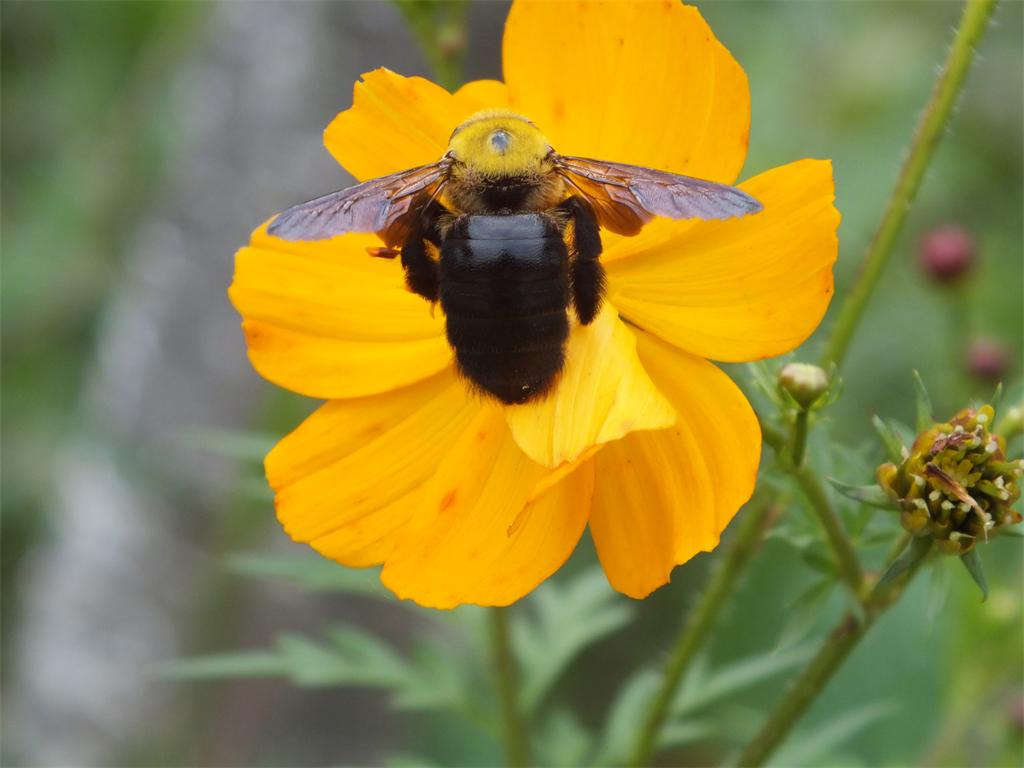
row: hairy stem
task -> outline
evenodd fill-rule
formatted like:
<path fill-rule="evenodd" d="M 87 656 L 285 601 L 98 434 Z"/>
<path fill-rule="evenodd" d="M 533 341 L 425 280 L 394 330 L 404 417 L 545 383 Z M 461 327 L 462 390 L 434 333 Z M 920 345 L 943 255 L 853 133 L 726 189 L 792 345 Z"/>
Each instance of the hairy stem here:
<path fill-rule="evenodd" d="M 863 579 L 861 566 L 856 552 L 840 517 L 832 503 L 821 477 L 807 464 L 793 469 L 793 476 L 809 501 L 825 532 L 838 564 L 840 575 L 856 596 L 860 597 Z"/>
<path fill-rule="evenodd" d="M 798 466 L 791 461 L 789 448 L 783 435 L 773 426 L 762 420 L 761 427 L 765 442 L 773 448 L 783 467 L 797 482 L 811 506 L 821 525 L 837 563 L 840 575 L 859 599 L 861 594 L 863 579 L 862 571 L 856 551 L 820 477 L 808 463 Z"/>
<path fill-rule="evenodd" d="M 506 754 L 508 765 L 514 768 L 523 768 L 529 764 L 529 753 L 528 738 L 519 703 L 516 666 L 511 652 L 507 608 L 498 607 L 489 609 L 494 670 L 502 714 Z"/>
<path fill-rule="evenodd" d="M 890 197 L 878 229 L 864 257 L 860 273 L 838 316 L 822 359 L 823 364 L 841 364 L 869 300 L 888 262 L 905 218 L 945 129 L 974 57 L 976 46 L 983 34 L 996 4 L 996 0 L 968 0 L 953 45 L 927 107 L 921 118 L 909 152 Z"/>
<path fill-rule="evenodd" d="M 757 503 L 745 514 L 740 528 L 720 561 L 699 601 L 690 614 L 674 645 L 672 653 L 662 678 L 660 689 L 648 708 L 641 728 L 637 736 L 628 766 L 647 766 L 656 751 L 658 734 L 670 711 L 672 702 L 683 678 L 695 656 L 702 647 L 735 585 L 761 539 L 772 507 L 766 503 Z"/>
<path fill-rule="evenodd" d="M 792 444 L 792 461 L 794 466 L 799 468 L 803 464 L 803 460 L 806 448 L 809 423 L 809 412 L 805 409 L 801 407 L 796 416 Z"/>

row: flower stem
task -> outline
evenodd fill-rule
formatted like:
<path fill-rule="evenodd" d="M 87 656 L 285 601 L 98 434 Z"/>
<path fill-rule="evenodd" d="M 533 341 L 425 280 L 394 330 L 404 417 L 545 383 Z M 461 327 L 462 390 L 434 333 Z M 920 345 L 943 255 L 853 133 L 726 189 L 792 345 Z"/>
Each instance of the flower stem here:
<path fill-rule="evenodd" d="M 863 576 L 859 559 L 838 513 L 832 503 L 824 484 L 811 465 L 805 464 L 798 466 L 792 462 L 784 436 L 772 425 L 762 420 L 761 427 L 765 442 L 773 448 L 783 467 L 797 482 L 822 526 L 836 560 L 840 574 L 859 600 L 863 586 Z M 791 455 L 796 456 L 795 446 Z"/>
<path fill-rule="evenodd" d="M 838 316 L 822 359 L 823 364 L 841 364 L 871 295 L 879 280 L 890 257 L 898 235 L 932 157 L 949 121 L 957 97 L 961 90 L 974 57 L 975 49 L 987 26 L 997 0 L 968 0 L 954 41 L 942 72 L 919 124 L 909 152 L 890 197 L 877 232 L 865 255 L 860 273 Z"/>
<path fill-rule="evenodd" d="M 802 466 L 806 447 L 808 430 L 809 414 L 808 409 L 802 408 L 797 413 L 795 421 L 792 445 L 792 460 L 794 467 L 798 468 Z"/>
<path fill-rule="evenodd" d="M 529 765 L 529 750 L 526 730 L 519 707 L 516 669 L 510 646 L 507 607 L 490 608 L 490 622 L 494 669 L 502 713 L 507 761 L 509 766 L 520 768 Z"/>
<path fill-rule="evenodd" d="M 862 571 L 856 551 L 820 477 L 808 464 L 792 469 L 793 476 L 809 501 L 825 532 L 837 561 L 840 574 L 855 596 L 860 597 L 863 579 Z"/>
<path fill-rule="evenodd" d="M 697 652 L 701 649 L 736 583 L 763 535 L 772 505 L 765 503 L 756 503 L 745 515 L 741 526 L 714 572 L 698 603 L 690 614 L 676 641 L 657 694 L 650 704 L 627 765 L 638 767 L 648 765 L 657 747 L 657 737 L 670 711 L 677 689 Z"/>
<path fill-rule="evenodd" d="M 910 567 L 906 575 L 894 583 L 886 585 L 877 584 L 863 604 L 865 609 L 862 617 L 851 611 L 845 614 L 824 642 L 816 655 L 771 712 L 758 733 L 741 752 L 735 764 L 744 768 L 753 768 L 764 764 L 817 697 L 850 653 L 873 625 L 878 617 L 896 602 L 925 559 L 927 551 L 922 550 L 920 556 Z"/>

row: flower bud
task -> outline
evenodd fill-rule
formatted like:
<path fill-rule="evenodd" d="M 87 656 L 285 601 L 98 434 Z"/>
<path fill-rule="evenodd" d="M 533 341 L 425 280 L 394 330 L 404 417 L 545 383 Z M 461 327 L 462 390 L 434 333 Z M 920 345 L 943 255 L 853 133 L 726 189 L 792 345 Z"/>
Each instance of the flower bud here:
<path fill-rule="evenodd" d="M 933 425 L 918 436 L 908 455 L 899 465 L 888 463 L 880 466 L 876 474 L 879 485 L 902 509 L 901 524 L 913 536 L 932 536 L 939 550 L 949 554 L 964 555 L 971 551 L 977 542 L 986 540 L 1002 526 L 1019 522 L 1022 516 L 1011 508 L 1021 494 L 1020 480 L 1024 472 L 1024 462 L 1006 460 L 1004 439 L 990 432 L 995 412 L 990 405 L 975 409 L 965 409 L 948 422 Z"/>
<path fill-rule="evenodd" d="M 947 225 L 935 229 L 926 234 L 919 243 L 918 260 L 921 267 L 928 276 L 938 283 L 952 283 L 962 276 L 971 266 L 975 259 L 976 249 L 973 238 L 967 230 L 955 225 Z"/>
<path fill-rule="evenodd" d="M 997 431 L 1005 440 L 1009 440 L 1024 432 L 1024 404 L 1011 406 L 1004 411 L 1001 419 L 997 426 Z"/>
<path fill-rule="evenodd" d="M 809 409 L 826 391 L 829 385 L 828 373 L 818 366 L 802 363 L 789 363 L 781 369 L 778 380 L 779 386 L 786 392 L 805 410 Z"/>
<path fill-rule="evenodd" d="M 972 340 L 968 345 L 965 356 L 966 366 L 970 373 L 977 378 L 993 382 L 1001 380 L 1005 376 L 1008 365 L 1008 355 L 1005 345 L 993 339 L 980 337 Z"/>

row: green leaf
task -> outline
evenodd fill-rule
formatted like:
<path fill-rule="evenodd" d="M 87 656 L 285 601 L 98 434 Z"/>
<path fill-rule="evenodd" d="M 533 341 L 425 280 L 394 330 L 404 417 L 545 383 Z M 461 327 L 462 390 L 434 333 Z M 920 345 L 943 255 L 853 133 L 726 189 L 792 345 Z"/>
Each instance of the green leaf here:
<path fill-rule="evenodd" d="M 815 570 L 827 576 L 835 576 L 837 573 L 837 566 L 832 556 L 826 552 L 820 542 L 816 542 L 811 546 L 805 547 L 800 553 L 801 559 L 808 565 Z"/>
<path fill-rule="evenodd" d="M 897 579 L 909 570 L 928 554 L 932 547 L 933 541 L 928 537 L 912 538 L 912 540 L 899 556 L 889 567 L 874 587 L 874 592 L 879 592 L 890 587 Z"/>
<path fill-rule="evenodd" d="M 274 445 L 277 438 L 268 435 L 251 432 L 194 426 L 181 429 L 178 436 L 185 444 L 205 452 L 244 461 L 262 464 L 264 458 Z"/>
<path fill-rule="evenodd" d="M 930 428 L 934 423 L 932 403 L 930 396 L 918 371 L 914 369 L 913 374 L 914 383 L 915 387 L 916 423 L 917 432 L 920 433 Z"/>
<path fill-rule="evenodd" d="M 343 566 L 310 552 L 298 554 L 243 553 L 230 556 L 227 561 L 228 570 L 239 575 L 250 576 L 286 582 L 298 587 L 315 591 L 336 592 L 374 597 L 391 601 L 390 594 L 380 585 L 377 569 L 356 569 Z"/>
<path fill-rule="evenodd" d="M 601 568 L 591 568 L 564 584 L 549 582 L 536 591 L 530 602 L 534 616 L 533 621 L 523 614 L 513 617 L 512 638 L 522 672 L 521 701 L 526 712 L 534 711 L 555 682 L 580 652 L 626 624 L 632 616 L 632 610 L 625 600 L 610 588 Z"/>
<path fill-rule="evenodd" d="M 841 494 L 846 497 L 870 506 L 891 511 L 896 508 L 896 503 L 876 484 L 860 486 L 852 485 L 832 477 L 827 477 L 826 480 Z"/>
<path fill-rule="evenodd" d="M 336 643 L 339 647 L 323 645 L 296 634 L 286 634 L 279 639 L 278 646 L 287 668 L 289 678 L 296 684 L 303 687 L 354 686 L 397 688 L 410 674 L 405 662 L 388 648 L 380 638 L 365 633 L 360 630 L 351 629 L 346 631 L 349 636 L 346 641 Z"/>
<path fill-rule="evenodd" d="M 765 395 L 775 405 L 781 409 L 788 407 L 790 403 L 796 404 L 792 397 L 780 390 L 777 381 L 777 373 L 773 366 L 762 360 L 746 364 L 745 368 L 749 373 L 754 387 Z"/>
<path fill-rule="evenodd" d="M 999 382 L 989 402 L 995 414 L 999 414 L 1000 409 L 1002 402 L 1004 388 L 1002 382 Z"/>
<path fill-rule="evenodd" d="M 620 766 L 624 764 L 638 728 L 643 723 L 648 705 L 656 694 L 660 683 L 660 674 L 650 669 L 642 669 L 635 673 L 622 685 L 613 701 L 602 732 L 603 737 L 592 764 L 600 766 Z"/>
<path fill-rule="evenodd" d="M 752 687 L 805 662 L 811 655 L 814 649 L 810 644 L 791 649 L 752 655 L 727 664 L 713 671 L 703 679 L 690 674 L 674 700 L 670 711 L 673 718 L 698 711 L 721 701 L 745 689 Z"/>
<path fill-rule="evenodd" d="M 396 652 L 390 644 L 374 634 L 354 627 L 337 627 L 327 631 L 326 642 L 316 642 L 298 634 L 285 634 L 278 638 L 275 648 L 262 651 L 213 655 L 169 662 L 160 666 L 159 673 L 165 676 L 187 678 L 284 677 L 301 687 L 353 686 L 379 688 L 392 692 L 395 706 L 408 709 L 450 707 L 453 701 L 458 701 L 462 688 L 458 671 L 461 661 L 453 658 L 441 659 L 437 651 L 432 658 L 420 651 L 414 664 Z"/>
<path fill-rule="evenodd" d="M 554 766 L 582 766 L 588 764 L 588 756 L 593 744 L 593 737 L 572 713 L 566 709 L 558 708 L 546 715 L 538 724 L 533 735 L 534 754 L 538 764 Z"/>
<path fill-rule="evenodd" d="M 891 461 L 898 464 L 902 462 L 907 453 L 906 449 L 897 429 L 892 424 L 885 421 L 876 414 L 872 418 L 872 423 L 875 429 L 883 443 L 888 457 Z"/>
<path fill-rule="evenodd" d="M 466 678 L 466 665 L 463 659 L 457 658 L 433 644 L 421 643 L 415 649 L 411 663 L 415 674 L 411 674 L 400 690 L 395 693 L 392 702 L 396 708 L 406 710 L 422 710 L 448 708 L 459 702 L 466 701 L 469 684 Z"/>
<path fill-rule="evenodd" d="M 959 557 L 974 581 L 982 593 L 982 603 L 988 598 L 988 587 L 981 560 L 976 548 Z"/>
<path fill-rule="evenodd" d="M 776 645 L 776 652 L 791 648 L 807 637 L 816 625 L 822 610 L 831 594 L 836 583 L 835 579 L 824 579 L 813 584 L 796 598 L 787 608 L 785 612 L 787 616 Z"/>
<path fill-rule="evenodd" d="M 784 747 L 769 761 L 768 765 L 789 768 L 802 765 L 817 766 L 836 763 L 828 759 L 833 750 L 857 734 L 896 710 L 896 706 L 891 702 L 874 702 L 867 705 L 841 713 L 822 724 L 816 724 L 813 729 L 805 729 L 797 732 Z"/>
<path fill-rule="evenodd" d="M 276 651 L 259 650 L 207 655 L 167 661 L 156 665 L 155 672 L 159 677 L 174 679 L 205 679 L 278 677 L 285 675 L 287 671 L 285 662 Z"/>
<path fill-rule="evenodd" d="M 658 748 L 663 749 L 673 748 L 711 739 L 720 734 L 714 722 L 710 720 L 686 720 L 684 721 L 670 721 L 663 727 L 658 737 Z"/>

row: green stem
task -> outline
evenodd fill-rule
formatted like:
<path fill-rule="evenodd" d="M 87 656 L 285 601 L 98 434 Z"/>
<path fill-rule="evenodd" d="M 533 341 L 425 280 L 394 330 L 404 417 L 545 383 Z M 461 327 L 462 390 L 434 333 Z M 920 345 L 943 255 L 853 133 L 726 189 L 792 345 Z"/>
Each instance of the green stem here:
<path fill-rule="evenodd" d="M 841 576 L 856 596 L 860 598 L 863 579 L 861 566 L 856 552 L 836 509 L 833 505 L 824 484 L 815 471 L 807 464 L 793 470 L 793 476 L 809 501 L 821 524 L 829 541 L 838 565 Z"/>
<path fill-rule="evenodd" d="M 878 617 L 896 602 L 925 559 L 926 550 L 920 556 L 910 567 L 906 575 L 893 584 L 873 589 L 864 604 L 865 610 L 862 617 L 851 611 L 845 614 L 824 642 L 816 655 L 771 712 L 758 733 L 742 751 L 735 763 L 743 768 L 753 768 L 764 764 L 817 697 L 847 657 L 874 624 Z"/>
<path fill-rule="evenodd" d="M 701 649 L 736 583 L 762 538 L 772 506 L 766 503 L 758 503 L 746 513 L 741 526 L 722 558 L 711 579 L 679 635 L 661 681 L 661 687 L 649 706 L 627 765 L 634 766 L 647 766 L 656 751 L 658 735 L 669 713 L 679 685 L 697 652 Z"/>
<path fill-rule="evenodd" d="M 822 359 L 823 364 L 841 364 L 871 295 L 887 264 L 907 213 L 915 197 L 927 168 L 949 121 L 954 106 L 974 57 L 975 47 L 986 29 L 997 0 L 968 0 L 953 44 L 941 75 L 919 124 L 909 154 L 904 163 L 875 236 L 865 255 L 861 271 L 838 316 Z"/>
<path fill-rule="evenodd" d="M 863 586 L 863 578 L 861 566 L 854 547 L 822 481 L 810 464 L 798 466 L 792 463 L 785 438 L 775 427 L 762 420 L 761 427 L 765 442 L 773 448 L 783 467 L 797 482 L 811 506 L 822 527 L 836 560 L 840 575 L 859 599 Z"/>
<path fill-rule="evenodd" d="M 510 645 L 507 607 L 490 608 L 491 637 L 493 648 L 493 662 L 503 719 L 505 744 L 508 765 L 517 768 L 521 768 L 529 764 L 529 750 L 526 730 L 519 706 L 516 668 Z"/>
<path fill-rule="evenodd" d="M 432 0 L 428 3 L 417 0 L 394 0 L 418 41 L 439 83 L 450 91 L 455 91 L 464 80 L 463 68 L 466 46 L 466 16 L 469 4 L 464 0 Z"/>
<path fill-rule="evenodd" d="M 798 467 L 802 466 L 806 447 L 808 431 L 809 413 L 806 409 L 801 408 L 798 412 L 795 420 L 792 447 L 792 461 L 794 466 Z"/>

